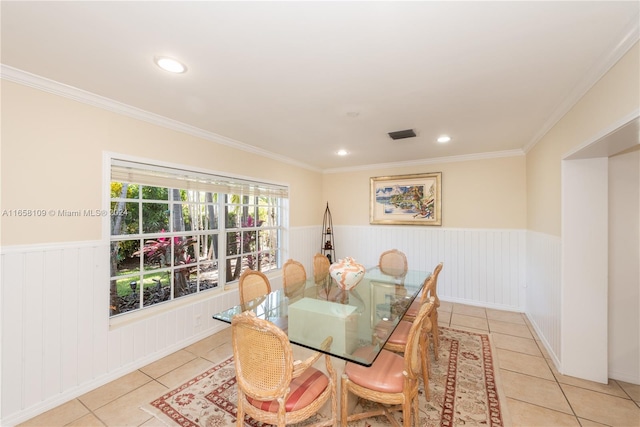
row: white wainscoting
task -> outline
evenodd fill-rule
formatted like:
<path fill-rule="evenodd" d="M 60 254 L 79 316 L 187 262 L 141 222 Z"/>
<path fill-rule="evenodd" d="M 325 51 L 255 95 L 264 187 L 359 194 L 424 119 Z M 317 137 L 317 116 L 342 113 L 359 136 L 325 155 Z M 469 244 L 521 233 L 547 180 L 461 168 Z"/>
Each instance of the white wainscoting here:
<path fill-rule="evenodd" d="M 143 366 L 226 327 L 211 318 L 211 314 L 237 304 L 237 291 L 211 292 L 211 297 L 194 299 L 189 303 L 128 324 L 110 327 L 108 312 L 108 244 L 100 241 L 48 245 L 3 247 L 1 255 L 1 293 L 2 371 L 0 425 L 9 426 L 17 424 Z M 445 262 L 439 282 L 439 295 L 445 300 L 501 309 L 523 311 L 525 306 L 525 230 L 446 229 L 421 227 L 338 226 L 334 228 L 337 258 L 351 256 L 365 265 L 377 265 L 379 252 L 396 247 L 407 254 L 410 268 L 432 270 L 438 262 Z M 298 259 L 312 275 L 312 257 L 319 249 L 321 242 L 321 226 L 291 228 L 288 234 L 290 246 L 285 256 Z M 544 263 L 552 264 L 553 253 L 547 253 L 538 243 L 532 246 Z M 549 327 L 543 320 L 544 313 L 534 306 L 532 319 L 543 326 L 545 333 Z M 557 290 L 556 283 L 546 282 L 551 290 Z"/>
<path fill-rule="evenodd" d="M 307 273 L 307 277 L 312 277 L 313 273 L 313 256 L 320 251 L 320 247 L 322 239 L 322 226 L 308 226 L 306 227 L 298 227 L 291 229 L 291 233 L 289 243 L 289 251 L 285 255 L 283 262 L 287 259 L 292 258 L 303 264 Z"/>
<path fill-rule="evenodd" d="M 561 237 L 535 232 L 527 231 L 527 262 L 526 303 L 525 312 L 554 362 L 557 368 L 560 368 L 561 354 L 561 326 L 560 322 L 561 316 Z"/>
<path fill-rule="evenodd" d="M 422 227 L 367 226 L 334 226 L 334 243 L 337 258 L 351 256 L 364 265 L 377 265 L 379 255 L 382 251 L 395 248 L 404 252 L 407 256 L 410 269 L 432 271 L 439 262 L 445 263 L 438 281 L 438 295 L 443 300 L 505 310 L 524 311 L 524 300 L 526 235 L 524 230 L 468 229 L 453 229 Z"/>
<path fill-rule="evenodd" d="M 109 327 L 108 244 L 92 241 L 41 246 L 3 247 L 1 257 L 1 315 L 2 383 L 0 425 L 9 426 L 17 424 L 156 360 L 226 327 L 223 323 L 213 320 L 211 314 L 236 304 L 238 300 L 237 291 L 212 293 L 210 298 L 199 298 L 195 301 L 116 328 Z"/>

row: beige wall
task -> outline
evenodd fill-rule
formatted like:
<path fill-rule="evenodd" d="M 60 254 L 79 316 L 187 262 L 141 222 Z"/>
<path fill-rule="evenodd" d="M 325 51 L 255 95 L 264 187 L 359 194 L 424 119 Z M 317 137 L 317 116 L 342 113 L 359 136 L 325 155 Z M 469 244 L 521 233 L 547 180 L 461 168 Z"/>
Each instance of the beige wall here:
<path fill-rule="evenodd" d="M 526 225 L 526 177 L 524 156 L 509 157 L 434 164 L 410 167 L 378 169 L 353 172 L 329 173 L 324 175 L 324 198 L 329 202 L 333 217 L 334 224 L 347 225 L 369 225 L 369 209 L 370 177 L 433 172 L 442 172 L 442 227 L 457 228 L 487 228 L 524 229 Z"/>
<path fill-rule="evenodd" d="M 70 210 L 102 208 L 102 152 L 108 151 L 137 156 L 289 184 L 292 198 L 290 226 L 318 225 L 321 221 L 325 202 L 329 201 L 335 225 L 365 225 L 369 223 L 369 177 L 439 171 L 443 173 L 443 227 L 498 228 L 523 228 L 560 236 L 560 159 L 571 149 L 583 143 L 599 131 L 639 107 L 639 48 L 636 44 L 525 157 L 511 157 L 351 172 L 321 174 L 137 120 L 65 98 L 2 80 L 2 158 L 1 209 L 66 209 Z M 24 217 L 2 216 L 1 243 L 5 245 L 91 240 L 101 239 L 100 220 L 96 218 Z"/>
<path fill-rule="evenodd" d="M 527 226 L 529 230 L 560 236 L 561 232 L 560 220 L 561 184 L 560 176 L 561 160 L 567 153 L 588 141 L 600 132 L 640 108 L 640 46 L 637 44 L 559 121 L 527 155 L 526 159 L 527 181 Z"/>
<path fill-rule="evenodd" d="M 113 152 L 191 166 L 216 172 L 221 172 L 291 185 L 290 226 L 316 225 L 321 223 L 324 204 L 317 195 L 321 193 L 322 177 L 320 173 L 297 167 L 114 113 L 63 97 L 2 80 L 1 181 L 1 210 L 25 209 L 66 210 L 102 209 L 103 183 L 103 151 Z M 1 222 L 1 245 L 7 245 L 96 240 L 101 238 L 101 220 L 96 217 L 18 217 L 4 215 Z"/>

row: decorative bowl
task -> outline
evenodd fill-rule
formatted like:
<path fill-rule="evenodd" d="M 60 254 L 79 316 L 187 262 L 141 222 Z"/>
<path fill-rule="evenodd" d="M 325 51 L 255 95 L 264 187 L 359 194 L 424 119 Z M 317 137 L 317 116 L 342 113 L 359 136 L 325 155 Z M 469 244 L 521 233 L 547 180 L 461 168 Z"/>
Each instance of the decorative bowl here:
<path fill-rule="evenodd" d="M 363 278 L 365 274 L 365 269 L 363 265 L 359 264 L 351 257 L 345 257 L 347 258 L 341 259 L 337 262 L 330 265 L 329 272 L 332 278 L 334 278 L 338 285 L 343 290 L 349 290 L 355 287 Z"/>

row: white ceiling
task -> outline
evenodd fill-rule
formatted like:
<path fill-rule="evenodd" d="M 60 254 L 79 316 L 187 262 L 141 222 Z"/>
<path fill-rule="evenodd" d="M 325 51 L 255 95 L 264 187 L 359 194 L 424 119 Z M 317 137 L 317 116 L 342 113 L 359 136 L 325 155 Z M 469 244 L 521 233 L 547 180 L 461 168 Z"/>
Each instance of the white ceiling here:
<path fill-rule="evenodd" d="M 187 129 L 213 140 L 271 154 L 313 169 L 326 170 L 420 161 L 451 156 L 500 155 L 529 149 L 638 38 L 640 1 L 433 2 L 221 2 L 205 1 L 23 2 L 1 1 L 1 59 L 4 77 L 27 72 L 188 125 Z M 171 75 L 154 66 L 153 57 L 164 54 L 183 61 L 189 69 L 185 74 Z M 386 133 L 412 128 L 419 136 L 393 142 Z M 444 132 L 454 139 L 445 145 L 434 142 Z M 334 155 L 341 147 L 351 152 L 346 158 Z"/>

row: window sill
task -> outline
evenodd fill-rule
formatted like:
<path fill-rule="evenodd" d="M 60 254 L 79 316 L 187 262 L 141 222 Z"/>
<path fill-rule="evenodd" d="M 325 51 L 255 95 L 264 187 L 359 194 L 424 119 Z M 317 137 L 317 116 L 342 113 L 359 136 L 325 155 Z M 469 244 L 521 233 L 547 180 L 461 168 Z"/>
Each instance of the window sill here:
<path fill-rule="evenodd" d="M 238 288 L 237 282 L 218 288 L 214 288 L 203 292 L 158 304 L 154 306 L 113 317 L 109 319 L 109 330 L 113 330 L 172 311 L 184 306 L 219 297 L 230 292 L 237 292 Z M 276 290 L 282 288 L 282 273 L 281 269 L 276 269 L 266 274 L 270 281 L 272 286 L 272 290 Z"/>
<path fill-rule="evenodd" d="M 215 288 L 191 295 L 182 297 L 178 299 L 161 303 L 154 306 L 116 316 L 109 319 L 109 330 L 113 330 L 125 326 L 163 314 L 177 309 L 184 306 L 211 299 L 218 297 L 228 292 L 233 292 L 238 286 L 231 288 L 227 287 L 226 290 Z"/>

